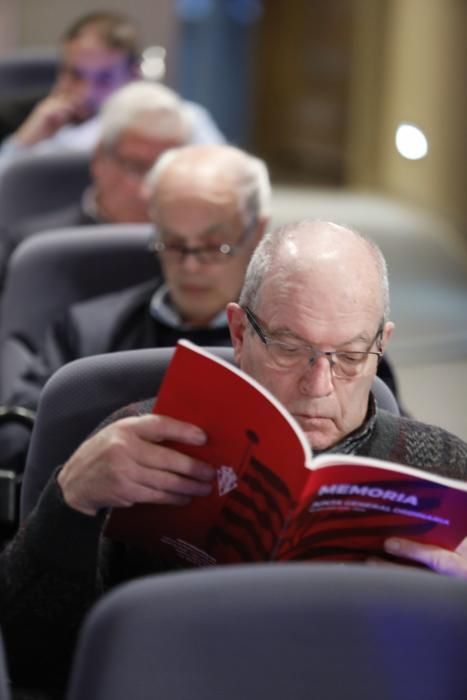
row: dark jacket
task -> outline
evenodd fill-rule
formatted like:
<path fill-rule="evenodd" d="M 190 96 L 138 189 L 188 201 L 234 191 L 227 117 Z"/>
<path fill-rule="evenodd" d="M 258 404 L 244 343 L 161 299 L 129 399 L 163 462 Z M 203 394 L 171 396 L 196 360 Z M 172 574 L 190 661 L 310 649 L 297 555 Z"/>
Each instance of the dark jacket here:
<path fill-rule="evenodd" d="M 170 327 L 153 318 L 149 311 L 149 304 L 153 294 L 163 281 L 159 278 L 126 289 L 97 297 L 73 305 L 58 319 L 54 322 L 47 333 L 41 355 L 31 355 L 29 362 L 13 387 L 10 395 L 5 398 L 5 405 L 23 407 L 36 411 L 41 390 L 50 376 L 58 369 L 70 361 L 95 354 L 153 347 L 172 347 L 182 336 L 202 346 L 230 346 L 230 337 L 227 325 L 217 328 L 200 328 L 184 330 Z M 21 472 L 24 465 L 30 434 L 24 426 L 4 424 L 0 428 L 0 452 L 3 468 L 8 467 Z"/>

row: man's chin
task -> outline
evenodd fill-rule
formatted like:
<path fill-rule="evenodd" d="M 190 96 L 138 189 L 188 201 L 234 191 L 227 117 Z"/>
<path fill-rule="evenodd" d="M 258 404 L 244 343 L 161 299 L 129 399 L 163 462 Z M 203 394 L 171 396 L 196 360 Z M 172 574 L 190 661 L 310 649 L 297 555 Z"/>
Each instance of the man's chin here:
<path fill-rule="evenodd" d="M 191 305 L 185 305 L 182 303 L 177 303 L 177 301 L 174 297 L 174 304 L 183 320 L 190 325 L 203 328 L 207 327 L 212 319 L 216 314 L 213 310 Z"/>
<path fill-rule="evenodd" d="M 339 440 L 339 436 L 335 434 L 330 421 L 324 421 L 324 419 L 320 419 L 320 425 L 311 426 L 307 420 L 307 425 L 300 425 L 308 440 L 313 451 L 319 452 L 327 450 L 334 446 Z"/>

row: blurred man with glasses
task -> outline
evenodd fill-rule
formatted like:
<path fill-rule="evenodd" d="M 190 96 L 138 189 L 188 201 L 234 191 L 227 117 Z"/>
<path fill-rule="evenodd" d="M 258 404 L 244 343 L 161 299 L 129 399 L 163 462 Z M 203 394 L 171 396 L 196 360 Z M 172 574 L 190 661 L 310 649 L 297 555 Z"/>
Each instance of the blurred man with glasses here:
<path fill-rule="evenodd" d="M 140 194 L 132 198 L 141 210 L 143 201 L 154 224 L 154 237 L 149 254 L 154 254 L 154 279 L 117 292 L 100 296 L 71 306 L 64 315 L 53 322 L 47 332 L 41 354 L 33 357 L 4 402 L 15 411 L 20 407 L 35 411 L 43 385 L 59 367 L 77 358 L 101 353 L 143 348 L 173 346 L 181 336 L 205 346 L 231 345 L 225 308 L 227 303 L 238 298 L 248 262 L 268 223 L 270 202 L 270 185 L 268 172 L 264 162 L 235 147 L 226 145 L 194 145 L 166 150 L 144 179 L 143 174 L 156 153 L 126 131 L 127 138 L 113 141 L 109 130 L 107 141 L 101 143 L 97 176 L 106 179 L 106 185 L 95 192 L 93 200 L 103 210 L 99 194 L 105 191 L 108 210 L 128 207 L 129 187 Z M 29 440 L 29 433 L 6 424 L 0 431 L 0 452 L 3 465 L 21 472 Z M 113 109 L 115 131 L 124 117 L 120 111 Z M 126 92 L 135 89 L 134 85 L 123 88 Z"/>
<path fill-rule="evenodd" d="M 253 251 L 265 231 L 269 215 L 270 186 L 266 167 L 263 162 L 231 146 L 199 146 L 185 148 L 168 152 L 160 159 L 146 180 L 149 202 L 149 214 L 155 225 L 154 247 L 162 268 L 164 282 L 151 301 L 151 313 L 172 324 L 176 322 L 181 328 L 223 327 L 227 331 L 225 308 L 228 301 L 237 299 L 242 285 L 246 268 Z"/>

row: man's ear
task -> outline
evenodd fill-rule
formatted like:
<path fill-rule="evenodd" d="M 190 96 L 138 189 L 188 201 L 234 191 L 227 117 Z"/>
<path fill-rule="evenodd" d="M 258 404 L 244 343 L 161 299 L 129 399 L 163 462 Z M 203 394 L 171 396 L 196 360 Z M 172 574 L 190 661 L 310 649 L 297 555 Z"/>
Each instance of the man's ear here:
<path fill-rule="evenodd" d="M 263 236 L 265 232 L 269 222 L 269 217 L 261 217 L 258 221 L 254 234 L 252 238 L 255 247 L 259 243 Z"/>
<path fill-rule="evenodd" d="M 95 148 L 90 161 L 90 170 L 92 178 L 94 181 L 98 179 L 106 163 L 105 152 L 102 144 L 98 144 Z"/>
<path fill-rule="evenodd" d="M 240 364 L 240 360 L 243 346 L 243 339 L 245 330 L 244 313 L 241 307 L 236 303 L 232 302 L 227 305 L 226 310 L 227 317 L 231 339 L 234 350 L 235 363 Z"/>
<path fill-rule="evenodd" d="M 382 351 L 384 352 L 395 327 L 394 323 L 390 321 L 389 321 L 385 323 L 383 331 L 382 342 Z"/>
<path fill-rule="evenodd" d="M 145 78 L 144 77 L 141 70 L 141 61 L 135 61 L 131 64 L 129 73 L 130 75 L 130 80 L 142 80 Z"/>

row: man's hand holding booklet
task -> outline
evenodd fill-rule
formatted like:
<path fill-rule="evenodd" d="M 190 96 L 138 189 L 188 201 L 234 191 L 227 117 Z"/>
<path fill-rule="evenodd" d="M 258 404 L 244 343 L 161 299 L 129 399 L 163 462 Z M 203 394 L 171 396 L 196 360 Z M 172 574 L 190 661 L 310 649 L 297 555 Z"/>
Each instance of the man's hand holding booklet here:
<path fill-rule="evenodd" d="M 295 420 L 265 388 L 234 366 L 183 339 L 178 344 L 155 401 L 154 412 L 199 425 L 208 435 L 207 444 L 198 447 L 176 444 L 177 449 L 205 461 L 217 469 L 217 478 L 210 496 L 196 497 L 188 506 L 137 505 L 127 509 L 113 509 L 105 529 L 108 536 L 154 552 L 170 565 L 179 567 L 276 560 L 361 561 L 375 557 L 387 558 L 383 548 L 384 540 L 392 536 L 408 538 L 454 551 L 467 534 L 467 484 L 413 468 L 375 459 L 329 453 L 313 458 L 309 444 Z"/>

